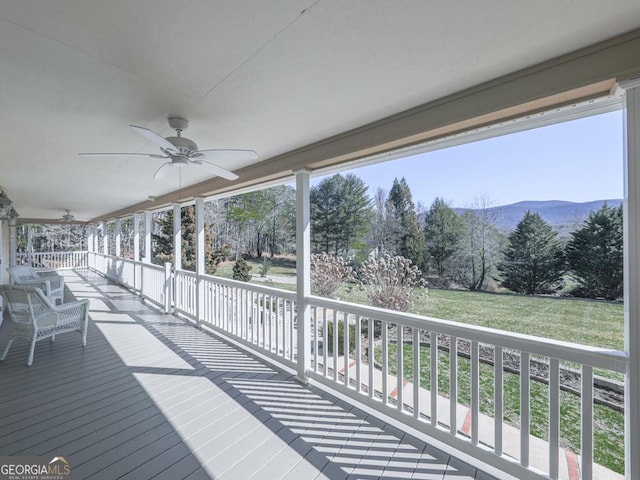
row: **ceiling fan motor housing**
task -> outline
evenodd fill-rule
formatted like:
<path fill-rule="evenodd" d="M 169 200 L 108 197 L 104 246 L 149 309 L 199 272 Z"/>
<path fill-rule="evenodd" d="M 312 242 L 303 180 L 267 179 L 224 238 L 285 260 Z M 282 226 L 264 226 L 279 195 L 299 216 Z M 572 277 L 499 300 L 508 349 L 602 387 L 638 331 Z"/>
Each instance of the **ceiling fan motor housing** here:
<path fill-rule="evenodd" d="M 197 151 L 198 151 L 198 147 L 197 147 L 196 143 L 189 139 L 184 137 L 180 137 L 176 136 L 177 137 L 166 137 L 167 141 L 174 145 L 181 154 L 188 155 Z"/>

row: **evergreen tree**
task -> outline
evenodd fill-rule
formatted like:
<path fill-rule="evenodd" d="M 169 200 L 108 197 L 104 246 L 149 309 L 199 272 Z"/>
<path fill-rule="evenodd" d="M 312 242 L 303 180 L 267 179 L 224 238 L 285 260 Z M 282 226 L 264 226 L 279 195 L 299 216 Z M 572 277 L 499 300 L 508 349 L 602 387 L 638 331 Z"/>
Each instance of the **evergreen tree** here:
<path fill-rule="evenodd" d="M 621 297 L 623 293 L 623 231 L 622 204 L 618 207 L 610 207 L 605 204 L 599 210 L 592 212 L 581 228 L 573 232 L 566 249 L 566 255 L 572 275 L 578 284 L 574 294 L 591 298 L 602 298 L 613 300 Z"/>
<path fill-rule="evenodd" d="M 232 270 L 233 272 L 232 279 L 247 282 L 251 281 L 251 274 L 250 272 L 252 268 L 245 259 L 239 258 L 235 263 Z"/>
<path fill-rule="evenodd" d="M 390 217 L 395 219 L 395 223 L 399 228 L 398 246 L 395 254 L 399 255 L 412 261 L 421 271 L 426 272 L 427 264 L 427 252 L 425 239 L 423 231 L 419 224 L 410 189 L 404 177 L 399 181 L 395 178 L 387 199 L 387 210 Z"/>
<path fill-rule="evenodd" d="M 508 245 L 504 252 L 503 260 L 498 267 L 503 276 L 502 285 L 515 292 L 530 294 L 550 293 L 562 288 L 565 263 L 562 245 L 551 227 L 539 214 L 527 211 L 512 233 L 508 237 Z"/>
<path fill-rule="evenodd" d="M 173 211 L 169 210 L 159 214 L 154 220 L 154 227 L 151 235 L 152 239 L 152 252 L 151 261 L 156 264 L 161 265 L 167 262 L 173 262 Z"/>
<path fill-rule="evenodd" d="M 462 221 L 452 208 L 450 208 L 444 200 L 440 198 L 436 198 L 432 204 L 425 218 L 424 232 L 428 254 L 430 261 L 434 266 L 437 274 L 441 277 L 445 275 L 447 268 L 447 262 L 457 250 L 463 234 L 463 225 Z"/>
<path fill-rule="evenodd" d="M 170 210 L 156 220 L 157 231 L 152 236 L 154 256 L 152 258 L 154 263 L 161 264 L 174 261 L 173 248 L 173 210 Z M 181 245 L 182 255 L 182 270 L 195 271 L 196 253 L 196 238 L 195 209 L 192 205 L 181 209 L 181 221 L 182 241 Z M 224 246 L 214 250 L 212 249 L 213 237 L 207 224 L 205 224 L 205 271 L 209 274 L 214 274 L 221 259 L 228 255 L 228 247 Z"/>
<path fill-rule="evenodd" d="M 369 229 L 371 212 L 370 200 L 367 194 L 367 187 L 360 178 L 352 174 L 344 176 L 337 174 L 322 180 L 317 186 L 311 188 L 310 196 L 312 229 L 311 234 L 312 250 L 316 253 L 327 253 L 335 255 L 345 255 L 364 250 L 364 237 Z"/>

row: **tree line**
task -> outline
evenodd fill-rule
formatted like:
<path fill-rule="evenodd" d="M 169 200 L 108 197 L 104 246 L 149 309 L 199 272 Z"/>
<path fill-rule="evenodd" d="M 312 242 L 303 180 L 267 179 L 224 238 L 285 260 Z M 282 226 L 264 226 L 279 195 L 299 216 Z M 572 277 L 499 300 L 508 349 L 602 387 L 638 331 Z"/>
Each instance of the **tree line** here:
<path fill-rule="evenodd" d="M 518 293 L 533 294 L 556 293 L 566 288 L 571 295 L 592 298 L 618 299 L 622 297 L 623 259 L 622 206 L 612 207 L 605 205 L 593 213 L 563 242 L 549 224 L 537 213 L 526 212 L 514 231 L 506 236 L 495 227 L 496 213 L 484 198 L 480 198 L 473 209 L 467 209 L 459 214 L 441 198 L 436 198 L 421 216 L 413 201 L 410 189 L 405 179 L 394 179 L 389 193 L 380 189 L 370 198 L 363 180 L 352 174 L 338 174 L 322 180 L 311 192 L 312 249 L 314 253 L 326 253 L 348 257 L 354 262 L 361 262 L 369 256 L 385 254 L 407 258 L 436 286 L 462 288 L 474 291 L 504 288 Z"/>
<path fill-rule="evenodd" d="M 564 242 L 540 215 L 527 211 L 512 233 L 506 235 L 495 228 L 496 213 L 485 199 L 479 198 L 473 208 L 458 213 L 441 198 L 436 198 L 428 208 L 414 203 L 409 186 L 404 178 L 394 179 L 389 192 L 379 188 L 371 197 L 363 180 L 353 174 L 335 174 L 320 181 L 310 189 L 312 254 L 325 253 L 345 258 L 356 267 L 371 257 L 400 256 L 411 261 L 432 286 L 460 288 L 476 291 L 505 288 L 518 293 L 547 294 L 563 290 L 582 297 L 614 299 L 622 297 L 622 207 L 605 206 L 594 212 Z M 295 188 L 283 185 L 205 202 L 207 271 L 212 274 L 222 259 L 270 256 L 295 253 Z M 82 248 L 86 232 L 84 226 L 50 225 L 33 228 L 35 251 L 55 251 Z M 151 260 L 159 264 L 172 258 L 172 210 L 154 213 Z M 195 218 L 192 206 L 181 209 L 183 235 L 182 262 L 184 268 L 193 270 L 195 254 Z M 133 223 L 131 219 L 121 220 L 121 249 L 123 256 L 133 256 Z M 106 230 L 111 253 L 115 252 L 115 227 L 110 224 Z M 21 227 L 18 233 L 20 249 L 25 249 L 27 227 Z"/>
<path fill-rule="evenodd" d="M 336 174 L 323 179 L 310 189 L 312 253 L 343 257 L 356 267 L 371 257 L 398 256 L 409 259 L 434 286 L 466 289 L 473 291 L 505 289 L 524 294 L 551 294 L 567 288 L 570 294 L 582 297 L 616 299 L 622 297 L 622 207 L 604 206 L 594 213 L 563 242 L 549 224 L 537 213 L 527 211 L 512 233 L 505 235 L 496 228 L 496 213 L 485 198 L 477 199 L 475 207 L 458 213 L 440 197 L 420 214 L 405 178 L 394 179 L 389 192 L 379 189 L 370 198 L 367 185 L 354 174 Z M 206 203 L 208 272 L 213 273 L 221 258 L 263 257 L 295 252 L 295 190 L 290 186 L 279 186 Z M 153 237 L 155 258 L 159 263 L 172 257 L 172 212 L 168 211 L 157 218 Z M 193 206 L 182 209 L 183 239 L 183 266 L 188 269 L 193 265 Z"/>

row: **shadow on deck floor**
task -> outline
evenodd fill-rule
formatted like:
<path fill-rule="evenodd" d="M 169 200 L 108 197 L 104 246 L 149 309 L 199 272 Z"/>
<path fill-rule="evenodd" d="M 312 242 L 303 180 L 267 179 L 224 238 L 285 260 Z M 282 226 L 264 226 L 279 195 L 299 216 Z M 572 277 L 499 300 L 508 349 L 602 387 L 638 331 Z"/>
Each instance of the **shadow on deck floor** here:
<path fill-rule="evenodd" d="M 489 479 L 493 478 L 314 387 L 301 385 L 288 373 L 274 367 L 214 335 L 205 333 L 171 315 L 164 315 L 124 289 L 87 270 L 66 273 L 66 282 L 73 296 L 91 299 L 91 319 L 87 348 L 82 348 L 78 334 L 60 335 L 55 342 L 38 342 L 33 367 L 26 367 L 28 341 L 17 341 L 0 368 L 3 389 L 0 398 L 0 456 L 31 455 L 65 457 L 71 463 L 73 478 L 82 479 L 310 479 Z M 0 346 L 4 345 L 9 322 L 0 328 Z"/>

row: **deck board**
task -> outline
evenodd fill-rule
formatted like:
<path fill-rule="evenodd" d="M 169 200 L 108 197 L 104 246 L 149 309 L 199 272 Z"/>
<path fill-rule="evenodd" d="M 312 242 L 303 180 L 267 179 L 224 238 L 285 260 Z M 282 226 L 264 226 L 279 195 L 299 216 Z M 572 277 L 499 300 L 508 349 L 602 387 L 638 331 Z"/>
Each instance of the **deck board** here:
<path fill-rule="evenodd" d="M 0 456 L 20 455 L 63 456 L 70 461 L 75 479 L 191 479 L 288 479 L 352 479 L 403 478 L 491 480 L 490 476 L 447 455 L 318 388 L 299 384 L 293 376 L 212 334 L 206 333 L 175 317 L 161 313 L 127 291 L 86 270 L 67 274 L 67 287 L 79 298 L 91 298 L 92 309 L 87 348 L 82 347 L 78 334 L 62 334 L 53 342 L 38 342 L 33 367 L 25 367 L 28 349 L 27 341 L 17 341 L 0 367 L 3 390 L 0 399 Z M 0 330 L 0 348 L 6 343 L 8 321 Z"/>

